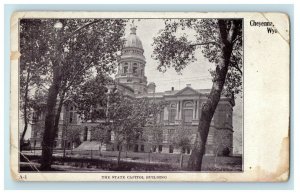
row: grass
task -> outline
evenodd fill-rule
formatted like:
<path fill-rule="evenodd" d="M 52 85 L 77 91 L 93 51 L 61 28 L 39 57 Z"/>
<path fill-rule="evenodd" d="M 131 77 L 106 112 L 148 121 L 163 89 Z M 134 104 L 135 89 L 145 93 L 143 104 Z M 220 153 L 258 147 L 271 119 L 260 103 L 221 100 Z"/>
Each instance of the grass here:
<path fill-rule="evenodd" d="M 73 152 L 68 151 L 65 159 L 61 156 L 55 156 L 53 163 L 57 170 L 77 171 L 83 169 L 90 171 L 94 170 L 105 171 L 182 171 L 186 170 L 189 158 L 189 155 L 183 155 L 183 164 L 181 169 L 180 164 L 180 154 L 156 153 L 150 153 L 150 163 L 149 160 L 149 153 L 121 152 L 121 161 L 119 167 L 117 164 L 117 157 L 118 153 L 117 151 L 111 152 L 101 152 L 102 157 L 99 157 L 100 153 L 97 151 L 93 151 L 91 156 L 91 151 L 84 151 L 79 153 Z M 203 171 L 242 171 L 242 157 L 226 157 L 220 156 L 216 158 L 213 156 L 204 156 L 203 161 Z M 38 155 L 28 155 L 29 160 L 39 164 L 40 156 Z M 30 166 L 23 164 L 21 166 L 21 171 L 30 171 Z M 22 163 L 27 161 L 21 156 Z"/>

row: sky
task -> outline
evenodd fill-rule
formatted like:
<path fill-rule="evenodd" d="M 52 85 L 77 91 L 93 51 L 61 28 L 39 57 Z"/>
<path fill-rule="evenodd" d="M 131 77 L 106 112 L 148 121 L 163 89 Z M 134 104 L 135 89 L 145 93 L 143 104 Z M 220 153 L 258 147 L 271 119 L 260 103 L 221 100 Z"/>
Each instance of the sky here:
<path fill-rule="evenodd" d="M 172 86 L 176 90 L 183 89 L 187 84 L 191 84 L 191 87 L 195 89 L 210 89 L 212 86 L 212 80 L 209 71 L 210 68 L 214 68 L 214 65 L 207 60 L 201 53 L 201 50 L 197 50 L 196 55 L 195 54 L 197 60 L 195 62 L 191 63 L 182 71 L 180 76 L 173 68 L 168 69 L 165 73 L 160 72 L 157 70 L 158 62 L 151 58 L 154 47 L 152 46 L 153 42 L 153 37 L 157 36 L 160 30 L 164 28 L 164 21 L 160 19 L 143 19 L 139 20 L 134 20 L 134 24 L 137 28 L 136 34 L 142 42 L 144 50 L 144 55 L 146 59 L 145 75 L 147 76 L 148 82 L 154 82 L 156 85 L 156 92 L 162 92 L 170 90 Z M 239 153 L 243 152 L 242 151 L 242 103 L 243 101 L 240 94 L 237 98 L 235 102 L 236 104 L 233 108 L 233 119 L 234 137 L 233 135 L 234 143 L 234 152 Z M 133 21 L 129 21 L 128 25 L 126 26 L 125 37 L 129 36 L 131 23 Z M 187 34 L 192 32 L 190 30 Z M 189 34 L 192 36 L 194 34 Z"/>

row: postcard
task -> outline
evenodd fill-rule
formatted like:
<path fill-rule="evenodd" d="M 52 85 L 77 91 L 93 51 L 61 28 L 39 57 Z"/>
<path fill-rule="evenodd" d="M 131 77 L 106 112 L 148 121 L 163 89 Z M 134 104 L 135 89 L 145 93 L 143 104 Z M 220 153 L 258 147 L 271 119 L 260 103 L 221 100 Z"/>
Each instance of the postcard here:
<path fill-rule="evenodd" d="M 272 12 L 124 12 L 33 12 L 15 12 L 11 17 L 11 49 L 10 160 L 11 176 L 17 181 L 83 181 L 184 182 L 280 182 L 289 180 L 290 72 L 290 23 L 288 14 Z"/>

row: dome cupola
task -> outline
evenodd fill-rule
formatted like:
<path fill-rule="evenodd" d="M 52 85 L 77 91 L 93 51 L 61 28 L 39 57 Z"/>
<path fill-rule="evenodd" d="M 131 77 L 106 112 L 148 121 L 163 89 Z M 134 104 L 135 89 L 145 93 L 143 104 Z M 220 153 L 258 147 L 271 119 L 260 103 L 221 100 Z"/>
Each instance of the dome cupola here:
<path fill-rule="evenodd" d="M 140 39 L 136 34 L 137 27 L 133 26 L 130 28 L 130 32 L 131 31 L 129 35 L 126 39 L 126 41 L 124 47 L 125 48 L 137 48 L 143 50 L 143 48 L 142 43 Z"/>
<path fill-rule="evenodd" d="M 115 78 L 116 82 L 127 86 L 133 89 L 134 93 L 138 95 L 141 94 L 147 93 L 147 78 L 145 75 L 145 66 L 146 62 L 145 57 L 143 54 L 144 52 L 141 40 L 139 38 L 136 34 L 137 27 L 132 24 L 130 29 L 130 33 L 126 39 L 124 46 L 122 50 L 121 55 L 119 60 L 118 71 Z"/>

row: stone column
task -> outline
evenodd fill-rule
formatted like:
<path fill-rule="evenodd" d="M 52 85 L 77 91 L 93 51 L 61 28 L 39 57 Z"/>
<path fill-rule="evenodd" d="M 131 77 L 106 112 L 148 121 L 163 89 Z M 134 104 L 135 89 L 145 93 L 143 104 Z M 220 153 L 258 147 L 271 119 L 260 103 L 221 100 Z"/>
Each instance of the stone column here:
<path fill-rule="evenodd" d="M 182 100 L 178 101 L 180 102 L 180 107 L 179 116 L 179 120 L 183 119 L 182 118 L 182 114 L 183 102 Z"/>
<path fill-rule="evenodd" d="M 166 121 L 169 119 L 168 114 L 168 108 L 166 107 L 164 107 L 164 117 L 163 117 L 165 122 Z"/>
<path fill-rule="evenodd" d="M 130 61 L 128 68 L 129 68 L 128 71 L 130 74 L 133 73 L 132 68 L 132 63 Z"/>
<path fill-rule="evenodd" d="M 91 141 L 91 130 L 92 129 L 88 128 L 87 137 L 87 141 Z"/>
<path fill-rule="evenodd" d="M 180 119 L 179 118 L 179 101 L 177 101 L 177 105 L 176 114 L 176 120 Z"/>
<path fill-rule="evenodd" d="M 196 100 L 193 100 L 193 121 L 196 117 Z"/>
<path fill-rule="evenodd" d="M 199 102 L 200 104 L 199 100 L 195 101 L 197 102 L 196 113 L 196 119 L 199 119 Z"/>

